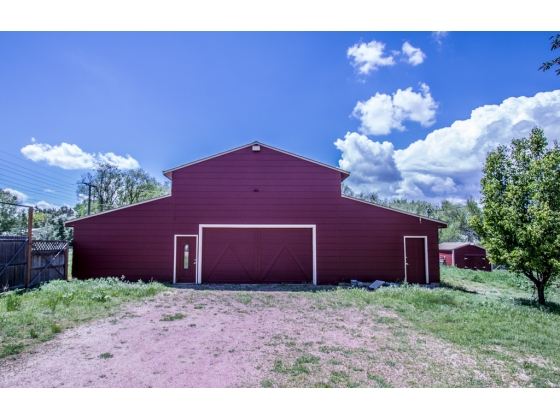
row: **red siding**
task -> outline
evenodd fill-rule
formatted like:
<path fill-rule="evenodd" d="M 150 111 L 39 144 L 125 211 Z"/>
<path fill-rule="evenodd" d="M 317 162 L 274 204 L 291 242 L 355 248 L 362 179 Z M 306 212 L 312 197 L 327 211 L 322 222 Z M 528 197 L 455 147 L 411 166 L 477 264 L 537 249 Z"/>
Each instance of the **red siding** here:
<path fill-rule="evenodd" d="M 452 266 L 452 251 L 445 251 L 439 250 L 439 257 L 441 258 L 445 258 L 445 265 L 448 266 Z"/>
<path fill-rule="evenodd" d="M 461 247 L 454 250 L 455 266 L 459 268 L 465 268 L 465 262 L 467 257 L 473 256 L 477 256 L 482 258 L 486 258 L 486 251 L 479 247 L 471 245 L 466 245 L 468 246 Z M 485 260 L 487 262 L 485 270 L 487 271 L 491 271 L 491 266 L 489 261 Z"/>
<path fill-rule="evenodd" d="M 79 278 L 125 275 L 128 279 L 171 281 L 173 277 L 173 243 L 175 234 L 199 234 L 199 224 L 315 224 L 317 245 L 317 284 L 334 284 L 352 279 L 363 281 L 380 280 L 394 281 L 404 279 L 404 236 L 428 236 L 428 261 L 430 283 L 439 282 L 438 246 L 438 229 L 442 224 L 347 198 L 340 195 L 341 172 L 261 146 L 261 152 L 254 152 L 248 147 L 173 171 L 172 196 L 88 218 L 69 222 L 68 226 L 75 226 L 73 274 Z"/>

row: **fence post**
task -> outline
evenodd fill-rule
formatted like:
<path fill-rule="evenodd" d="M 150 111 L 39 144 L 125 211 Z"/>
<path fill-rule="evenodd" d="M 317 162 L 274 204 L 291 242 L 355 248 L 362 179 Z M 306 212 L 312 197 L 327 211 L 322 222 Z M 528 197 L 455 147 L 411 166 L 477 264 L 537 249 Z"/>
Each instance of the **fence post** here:
<path fill-rule="evenodd" d="M 65 267 L 64 272 L 65 278 L 68 282 L 69 278 L 69 270 L 68 272 L 69 264 L 69 260 L 68 262 L 69 254 L 69 242 L 67 242 L 65 249 Z"/>
<path fill-rule="evenodd" d="M 27 261 L 26 284 L 26 288 L 30 287 L 29 286 L 31 271 L 31 263 L 32 241 L 32 235 L 33 213 L 33 207 L 29 207 L 28 224 L 28 244 Z"/>

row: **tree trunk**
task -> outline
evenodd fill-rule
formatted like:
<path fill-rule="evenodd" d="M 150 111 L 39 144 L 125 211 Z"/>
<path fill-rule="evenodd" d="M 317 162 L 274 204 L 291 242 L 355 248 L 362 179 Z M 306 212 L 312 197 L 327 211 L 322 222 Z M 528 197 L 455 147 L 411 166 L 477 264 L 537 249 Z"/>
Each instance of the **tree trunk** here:
<path fill-rule="evenodd" d="M 538 303 L 542 305 L 546 305 L 544 292 L 545 284 L 541 282 L 537 282 L 535 285 L 537 289 L 538 297 Z"/>

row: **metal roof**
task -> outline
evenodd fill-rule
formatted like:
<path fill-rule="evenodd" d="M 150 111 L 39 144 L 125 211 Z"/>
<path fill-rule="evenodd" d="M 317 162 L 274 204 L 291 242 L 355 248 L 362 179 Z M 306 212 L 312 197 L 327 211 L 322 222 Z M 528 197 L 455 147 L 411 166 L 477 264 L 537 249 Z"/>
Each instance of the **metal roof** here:
<path fill-rule="evenodd" d="M 449 251 L 470 245 L 471 246 L 475 246 L 479 248 L 484 249 L 482 246 L 474 244 L 475 243 L 469 242 L 444 242 L 439 244 L 439 250 L 448 251 Z"/>

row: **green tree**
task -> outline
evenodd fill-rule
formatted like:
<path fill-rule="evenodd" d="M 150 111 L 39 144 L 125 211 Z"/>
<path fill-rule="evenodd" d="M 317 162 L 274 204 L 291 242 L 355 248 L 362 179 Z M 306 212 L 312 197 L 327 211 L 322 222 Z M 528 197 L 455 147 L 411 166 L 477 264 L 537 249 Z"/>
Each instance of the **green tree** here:
<path fill-rule="evenodd" d="M 126 205 L 132 204 L 152 198 L 170 194 L 170 187 L 168 183 L 160 183 L 143 169 L 125 170 L 120 170 L 117 166 L 106 163 L 101 163 L 96 166 L 93 172 L 84 174 L 77 187 L 77 194 L 83 197 L 87 197 L 89 192 L 89 188 L 88 184 L 92 185 L 91 192 L 91 213 L 96 213 Z M 83 216 L 87 214 L 87 198 L 85 198 L 82 202 L 76 205 L 75 209 L 77 216 Z"/>
<path fill-rule="evenodd" d="M 537 70 L 543 70 L 543 72 L 547 71 L 555 65 L 560 65 L 560 57 L 558 57 L 550 61 L 543 63 L 543 65 Z M 560 49 L 560 34 L 556 34 L 556 36 L 554 36 L 550 37 L 551 40 L 554 39 L 551 44 L 551 51 L 553 51 L 557 49 Z M 556 69 L 556 73 L 559 77 L 560 75 L 560 69 Z"/>
<path fill-rule="evenodd" d="M 513 271 L 527 277 L 536 287 L 539 303 L 545 306 L 545 288 L 558 277 L 560 266 L 560 149 L 556 141 L 551 149 L 542 130 L 536 127 L 531 132 L 529 139 L 524 138 L 512 140 L 511 146 L 501 146 L 487 155 L 481 182 L 482 204 L 482 217 L 478 216 L 473 217 L 471 224 L 479 235 L 491 261 L 496 264 L 506 264 Z"/>
<path fill-rule="evenodd" d="M 6 233 L 12 230 L 17 227 L 19 221 L 18 218 L 18 207 L 9 204 L 20 204 L 16 196 L 12 194 L 7 191 L 0 189 L 0 234 Z"/>

